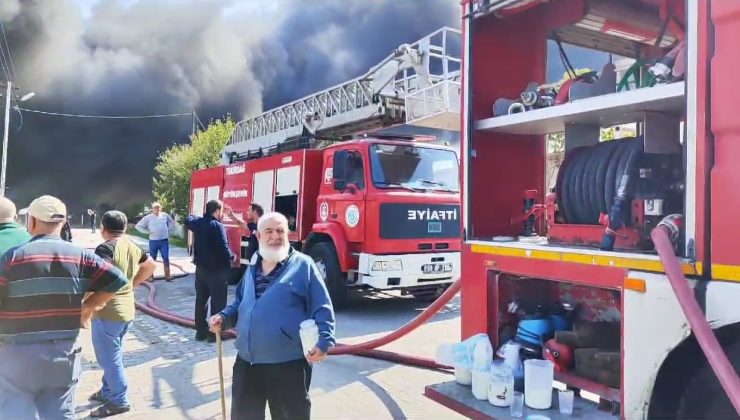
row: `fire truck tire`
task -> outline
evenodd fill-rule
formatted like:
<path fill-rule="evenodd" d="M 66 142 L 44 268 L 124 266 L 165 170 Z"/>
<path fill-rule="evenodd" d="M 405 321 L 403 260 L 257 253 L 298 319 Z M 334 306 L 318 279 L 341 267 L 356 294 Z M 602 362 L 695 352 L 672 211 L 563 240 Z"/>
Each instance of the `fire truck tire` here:
<path fill-rule="evenodd" d="M 680 420 L 709 419 L 737 419 L 737 413 L 734 409 L 708 362 L 704 361 L 703 365 L 688 383 L 681 398 L 676 418 Z M 723 347 L 736 372 L 740 373 L 740 340 Z"/>
<path fill-rule="evenodd" d="M 314 261 L 321 272 L 325 275 L 324 280 L 330 295 L 333 306 L 340 307 L 344 304 L 347 294 L 346 276 L 342 271 L 338 261 L 336 247 L 330 242 L 320 242 L 315 244 L 308 250 L 308 254 Z"/>

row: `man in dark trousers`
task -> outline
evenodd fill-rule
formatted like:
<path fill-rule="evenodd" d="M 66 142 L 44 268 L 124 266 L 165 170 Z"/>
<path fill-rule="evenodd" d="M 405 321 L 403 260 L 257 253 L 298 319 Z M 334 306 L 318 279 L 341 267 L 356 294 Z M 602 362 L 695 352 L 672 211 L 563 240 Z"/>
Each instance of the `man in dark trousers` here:
<path fill-rule="evenodd" d="M 94 209 L 88 209 L 89 219 L 90 220 L 91 232 L 94 233 L 96 232 L 96 223 L 97 215 Z"/>
<path fill-rule="evenodd" d="M 248 218 L 246 222 L 232 211 L 234 210 L 228 205 L 224 205 L 224 210 L 231 219 L 236 222 L 239 227 L 249 232 L 247 249 L 245 258 L 251 262 L 253 256 L 259 248 L 259 242 L 257 238 L 257 221 L 263 216 L 264 212 L 263 208 L 258 204 L 252 203 L 249 207 Z"/>
<path fill-rule="evenodd" d="M 60 239 L 61 228 L 66 218 L 66 207 L 59 199 L 49 196 L 42 196 L 33 201 L 28 208 L 28 230 L 33 236 L 30 242 L 10 249 L 0 259 L 0 362 L 0 419 L 76 419 L 75 391 L 82 367 L 81 347 L 78 339 L 80 328 L 89 328 L 93 313 L 104 307 L 128 281 L 123 273 L 90 251 Z"/>
<path fill-rule="evenodd" d="M 251 261 L 253 256 L 259 248 L 259 242 L 257 238 L 257 223 L 259 219 L 263 216 L 264 212 L 263 208 L 259 204 L 253 203 L 250 206 L 249 219 L 247 225 L 250 235 L 248 241 L 248 246 L 246 258 Z"/>
<path fill-rule="evenodd" d="M 309 394 L 312 372 L 311 363 L 321 362 L 334 342 L 334 312 L 327 289 L 316 265 L 310 257 L 291 248 L 288 238 L 288 221 L 281 213 L 266 213 L 258 222 L 259 249 L 255 264 L 249 267 L 237 288 L 235 301 L 210 320 L 211 330 L 220 334 L 221 329 L 236 324 L 237 338 L 235 343 L 238 353 L 233 370 L 232 399 L 232 419 L 264 419 L 267 403 L 273 420 L 305 420 L 310 418 L 311 404 Z M 306 320 L 314 320 L 318 330 L 318 341 L 312 349 L 304 353 L 299 332 L 301 323 Z"/>
<path fill-rule="evenodd" d="M 215 335 L 208 331 L 207 313 L 208 303 L 210 299 L 210 316 L 217 314 L 226 306 L 227 296 L 227 286 L 232 262 L 238 258 L 229 248 L 224 226 L 221 221 L 223 216 L 223 203 L 219 200 L 212 200 L 207 203 L 203 217 L 189 215 L 185 222 L 185 227 L 194 233 L 194 260 L 196 267 L 196 277 L 195 284 L 196 290 L 195 315 L 196 333 L 195 340 L 202 341 L 215 342 Z"/>

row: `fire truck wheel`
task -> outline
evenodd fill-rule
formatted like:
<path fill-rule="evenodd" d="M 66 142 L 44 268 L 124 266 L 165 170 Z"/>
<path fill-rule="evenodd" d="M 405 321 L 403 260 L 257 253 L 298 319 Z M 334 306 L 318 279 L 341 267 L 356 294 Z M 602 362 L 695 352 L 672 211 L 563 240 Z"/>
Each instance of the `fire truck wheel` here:
<path fill-rule="evenodd" d="M 338 261 L 336 247 L 330 242 L 320 242 L 315 244 L 309 249 L 308 254 L 315 262 L 320 272 L 323 276 L 334 307 L 341 307 L 346 298 L 347 292 L 346 280 Z"/>
<path fill-rule="evenodd" d="M 685 389 L 680 402 L 676 419 L 699 419 L 727 419 L 736 418 L 737 414 L 707 361 L 702 366 L 697 373 L 689 382 Z M 740 341 L 737 341 L 723 348 L 736 371 L 740 374 Z"/>

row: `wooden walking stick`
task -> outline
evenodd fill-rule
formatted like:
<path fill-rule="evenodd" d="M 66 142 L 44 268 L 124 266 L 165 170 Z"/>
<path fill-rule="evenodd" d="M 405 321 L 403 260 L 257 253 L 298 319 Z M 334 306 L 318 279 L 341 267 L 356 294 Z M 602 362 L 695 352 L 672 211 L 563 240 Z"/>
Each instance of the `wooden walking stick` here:
<path fill-rule="evenodd" d="M 218 354 L 218 363 L 220 386 L 221 409 L 222 415 L 222 419 L 226 420 L 226 409 L 225 390 L 224 381 L 222 353 L 222 344 L 221 333 L 220 331 L 216 333 L 216 337 Z"/>

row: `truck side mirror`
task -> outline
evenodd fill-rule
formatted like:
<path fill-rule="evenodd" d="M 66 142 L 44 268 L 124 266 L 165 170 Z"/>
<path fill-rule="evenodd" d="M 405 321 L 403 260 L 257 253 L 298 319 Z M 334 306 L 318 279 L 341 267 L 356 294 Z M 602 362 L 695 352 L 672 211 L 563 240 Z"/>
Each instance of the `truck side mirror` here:
<path fill-rule="evenodd" d="M 335 152 L 333 156 L 333 170 L 332 174 L 334 182 L 334 189 L 343 192 L 346 188 L 346 180 L 347 170 L 349 159 L 349 151 L 344 150 L 340 150 Z"/>

